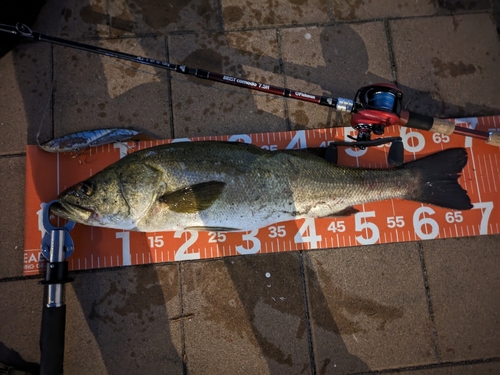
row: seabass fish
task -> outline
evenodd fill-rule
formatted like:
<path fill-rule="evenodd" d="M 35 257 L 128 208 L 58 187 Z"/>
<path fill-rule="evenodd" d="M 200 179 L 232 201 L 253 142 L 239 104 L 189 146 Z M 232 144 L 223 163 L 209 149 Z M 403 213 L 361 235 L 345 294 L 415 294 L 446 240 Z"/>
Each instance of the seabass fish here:
<path fill-rule="evenodd" d="M 135 152 L 123 158 L 90 178 L 67 189 L 59 197 L 60 205 L 52 205 L 56 214 L 71 220 L 88 225 L 145 232 L 175 230 L 248 230 L 265 226 L 277 222 L 306 217 L 323 217 L 354 213 L 352 206 L 369 202 L 398 198 L 416 201 L 453 209 L 465 210 L 472 208 L 469 197 L 457 180 L 467 161 L 467 151 L 462 148 L 449 149 L 406 164 L 396 169 L 366 169 L 341 167 L 304 151 L 268 151 L 248 144 L 223 142 L 187 142 L 163 145 Z"/>

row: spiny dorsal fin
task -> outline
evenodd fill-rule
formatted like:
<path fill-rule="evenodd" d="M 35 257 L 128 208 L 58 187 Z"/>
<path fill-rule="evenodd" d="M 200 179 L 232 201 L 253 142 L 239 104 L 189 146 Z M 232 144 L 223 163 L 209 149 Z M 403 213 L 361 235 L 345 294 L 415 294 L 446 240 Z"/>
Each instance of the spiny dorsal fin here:
<path fill-rule="evenodd" d="M 173 192 L 162 195 L 159 199 L 160 202 L 168 205 L 170 210 L 180 213 L 195 213 L 209 208 L 221 194 L 225 184 L 224 182 L 214 181 L 210 181 L 189 186 Z"/>
<path fill-rule="evenodd" d="M 353 215 L 359 212 L 360 211 L 351 206 L 348 207 L 340 211 L 333 214 L 326 216 L 329 217 L 340 217 Z"/>

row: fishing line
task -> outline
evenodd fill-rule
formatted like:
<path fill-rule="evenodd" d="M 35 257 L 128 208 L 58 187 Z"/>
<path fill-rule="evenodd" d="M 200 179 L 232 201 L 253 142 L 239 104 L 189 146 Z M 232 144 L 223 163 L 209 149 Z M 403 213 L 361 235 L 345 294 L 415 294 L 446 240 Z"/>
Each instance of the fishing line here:
<path fill-rule="evenodd" d="M 51 137 L 54 138 L 55 136 L 55 129 L 53 103 L 53 98 L 55 79 L 54 54 L 54 45 L 51 45 L 50 51 L 51 61 L 51 79 L 49 96 L 46 104 L 44 108 L 36 136 L 36 141 L 39 147 L 41 145 L 40 141 L 40 137 L 44 121 L 47 114 L 47 110 L 51 107 L 52 117 L 52 133 Z M 63 16 L 59 20 L 58 29 L 57 27 L 56 35 L 60 34 L 62 28 L 62 24 Z M 67 6 L 70 0 L 66 0 L 63 9 L 68 9 Z"/>

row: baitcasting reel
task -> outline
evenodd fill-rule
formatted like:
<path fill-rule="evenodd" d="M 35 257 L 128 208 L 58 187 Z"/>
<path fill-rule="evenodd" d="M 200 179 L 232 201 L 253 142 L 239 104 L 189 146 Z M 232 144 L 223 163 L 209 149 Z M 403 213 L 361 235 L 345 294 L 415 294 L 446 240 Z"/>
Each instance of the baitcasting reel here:
<path fill-rule="evenodd" d="M 352 127 L 358 131 L 357 138 L 348 137 L 357 141 L 369 141 L 372 133 L 379 135 L 383 134 L 386 126 L 394 125 L 400 123 L 400 114 L 402 106 L 402 100 L 403 94 L 397 87 L 391 84 L 377 84 L 360 88 L 355 97 L 355 102 L 351 122 Z M 360 146 L 361 150 L 366 147 Z"/>
<path fill-rule="evenodd" d="M 352 110 L 351 125 L 357 132 L 357 137 L 347 136 L 355 142 L 334 142 L 330 144 L 331 149 L 330 153 L 336 153 L 335 146 L 347 146 L 357 148 L 363 150 L 370 146 L 376 146 L 387 143 L 391 143 L 388 156 L 388 163 L 395 166 L 402 166 L 404 157 L 404 149 L 401 137 L 392 137 L 380 138 L 372 140 L 371 137 L 372 133 L 376 135 L 384 135 L 385 127 L 398 124 L 401 122 L 402 99 L 403 95 L 401 90 L 392 84 L 381 83 L 363 87 L 359 89 L 352 104 Z"/>

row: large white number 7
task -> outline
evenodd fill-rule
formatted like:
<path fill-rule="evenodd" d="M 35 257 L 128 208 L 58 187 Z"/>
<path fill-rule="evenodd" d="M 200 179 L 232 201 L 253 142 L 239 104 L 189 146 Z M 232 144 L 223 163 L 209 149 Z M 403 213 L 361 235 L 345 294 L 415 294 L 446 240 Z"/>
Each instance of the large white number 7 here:
<path fill-rule="evenodd" d="M 493 209 L 493 202 L 489 201 L 490 202 L 482 202 L 474 203 L 473 205 L 473 209 L 481 209 L 482 216 L 480 226 L 480 233 L 481 235 L 489 233 L 488 232 L 488 223 L 490 215 Z"/>

